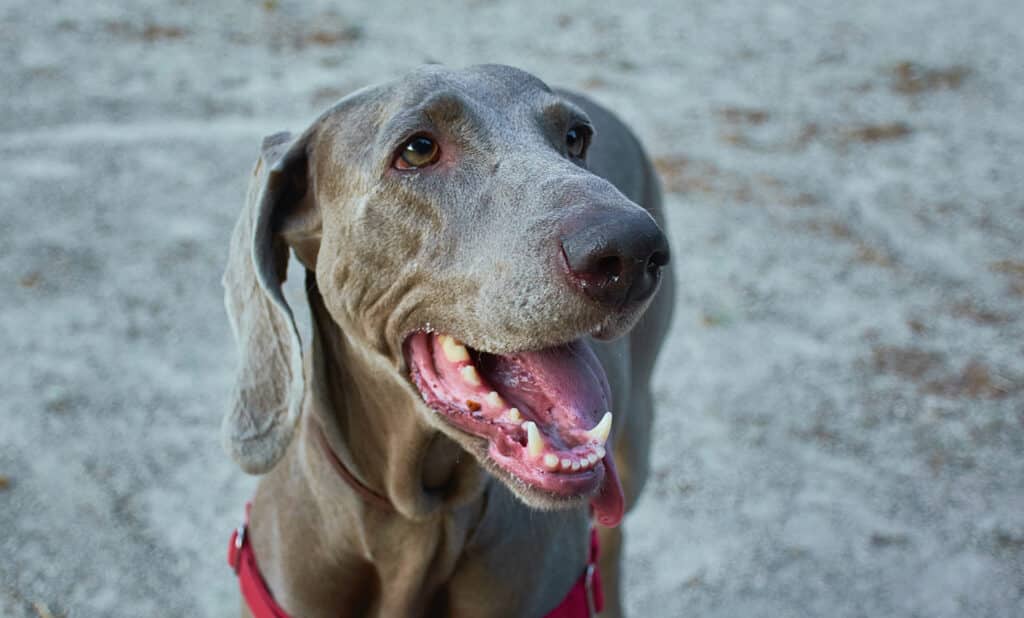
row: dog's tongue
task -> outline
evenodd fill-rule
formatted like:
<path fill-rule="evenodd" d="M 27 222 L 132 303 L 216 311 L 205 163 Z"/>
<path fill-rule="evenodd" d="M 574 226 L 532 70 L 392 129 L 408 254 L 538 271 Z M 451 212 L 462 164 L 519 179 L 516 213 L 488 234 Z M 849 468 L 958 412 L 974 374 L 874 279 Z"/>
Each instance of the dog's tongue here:
<path fill-rule="evenodd" d="M 592 429 L 611 408 L 610 389 L 604 369 L 588 344 L 583 339 L 568 344 L 532 352 L 525 352 L 507 356 L 489 356 L 480 360 L 480 369 L 490 383 L 515 405 L 519 405 L 538 424 L 546 439 L 555 442 L 560 447 L 572 447 L 580 432 Z M 617 526 L 623 515 L 624 501 L 621 485 L 616 472 L 609 445 L 604 460 L 605 473 L 602 483 L 591 503 L 599 523 L 605 526 Z"/>
<path fill-rule="evenodd" d="M 505 397 L 524 411 L 549 435 L 557 439 L 568 438 L 575 429 L 587 430 L 594 426 L 610 408 L 610 390 L 603 367 L 585 341 L 577 340 L 572 343 L 530 352 L 522 352 L 506 356 L 488 355 L 479 362 L 480 370 L 488 380 Z"/>

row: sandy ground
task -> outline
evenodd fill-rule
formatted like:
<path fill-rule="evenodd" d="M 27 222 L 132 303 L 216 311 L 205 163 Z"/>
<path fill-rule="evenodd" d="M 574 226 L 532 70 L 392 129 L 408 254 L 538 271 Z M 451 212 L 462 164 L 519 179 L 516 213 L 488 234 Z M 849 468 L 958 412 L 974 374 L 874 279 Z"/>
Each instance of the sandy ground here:
<path fill-rule="evenodd" d="M 620 15 L 593 2 L 436 3 L 417 15 L 390 3 L 196 2 L 73 3 L 5 0 L 0 7 L 0 373 L 0 616 L 225 616 L 237 610 L 235 580 L 223 562 L 227 536 L 253 486 L 219 448 L 217 430 L 235 360 L 218 284 L 229 234 L 261 135 L 298 128 L 339 95 L 424 62 L 518 64 L 554 84 L 580 88 L 619 111 L 646 141 L 664 177 L 679 281 L 677 318 L 655 384 L 660 407 L 651 484 L 628 524 L 627 602 L 634 616 L 777 616 L 1012 617 L 1024 614 L 1024 4 L 1017 0 L 854 3 L 672 0 L 632 6 Z"/>

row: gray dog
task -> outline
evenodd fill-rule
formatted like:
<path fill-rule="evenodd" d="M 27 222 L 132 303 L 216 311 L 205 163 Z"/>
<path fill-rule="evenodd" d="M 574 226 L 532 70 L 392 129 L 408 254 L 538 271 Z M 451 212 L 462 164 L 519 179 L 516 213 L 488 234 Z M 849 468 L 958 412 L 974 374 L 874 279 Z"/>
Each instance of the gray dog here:
<path fill-rule="evenodd" d="M 274 615 L 253 607 L 253 587 L 290 616 L 542 616 L 566 604 L 582 583 L 591 612 L 595 602 L 588 550 L 592 518 L 599 523 L 605 614 L 619 616 L 621 531 L 615 527 L 645 485 L 652 414 L 649 376 L 670 318 L 672 294 L 657 179 L 637 139 L 610 112 L 577 95 L 554 90 L 520 69 L 487 65 L 458 71 L 432 66 L 343 98 L 300 135 L 267 137 L 232 242 L 225 279 L 227 308 L 242 357 L 237 383 L 223 427 L 226 448 L 244 470 L 264 475 L 252 503 L 250 523 L 233 540 L 231 560 L 242 578 L 248 613 Z M 313 336 L 305 356 L 282 287 L 290 252 L 304 265 Z"/>

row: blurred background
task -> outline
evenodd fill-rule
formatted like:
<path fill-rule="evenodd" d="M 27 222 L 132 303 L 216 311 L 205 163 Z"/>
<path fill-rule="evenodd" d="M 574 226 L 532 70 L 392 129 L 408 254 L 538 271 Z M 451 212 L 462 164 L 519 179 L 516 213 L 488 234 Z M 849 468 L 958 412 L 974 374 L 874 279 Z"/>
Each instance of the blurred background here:
<path fill-rule="evenodd" d="M 577 88 L 620 113 L 645 142 L 664 180 L 678 289 L 675 323 L 655 380 L 659 409 L 651 482 L 627 524 L 626 601 L 633 616 L 781 616 L 1009 617 L 1024 616 L 1024 3 L 1019 0 L 808 2 L 666 0 L 659 2 L 457 2 L 433 3 L 254 1 L 81 2 L 2 0 L 0 18 L 0 616 L 226 616 L 237 612 L 236 580 L 225 564 L 225 544 L 254 485 L 220 450 L 218 430 L 236 360 L 219 286 L 229 236 L 262 135 L 302 128 L 324 107 L 353 89 L 399 75 L 422 62 L 516 64 L 552 84 Z"/>

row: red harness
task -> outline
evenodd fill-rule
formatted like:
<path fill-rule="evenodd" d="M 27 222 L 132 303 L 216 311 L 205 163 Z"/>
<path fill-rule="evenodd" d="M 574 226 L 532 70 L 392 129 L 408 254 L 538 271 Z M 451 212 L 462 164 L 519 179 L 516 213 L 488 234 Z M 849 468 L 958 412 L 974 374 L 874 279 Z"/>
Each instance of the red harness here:
<path fill-rule="evenodd" d="M 246 504 L 245 523 L 233 532 L 228 551 L 228 562 L 238 576 L 241 593 L 254 618 L 292 618 L 276 603 L 261 574 L 254 551 L 247 538 L 250 504 Z M 591 528 L 590 547 L 587 565 L 584 572 L 559 605 L 543 618 L 594 618 L 603 608 L 603 597 L 598 568 L 599 543 L 596 528 Z M 392 508 L 390 502 L 384 497 L 374 492 L 358 480 L 337 457 L 333 450 L 327 446 L 326 439 L 321 430 L 320 438 L 329 459 L 340 474 L 365 500 L 381 508 Z"/>

